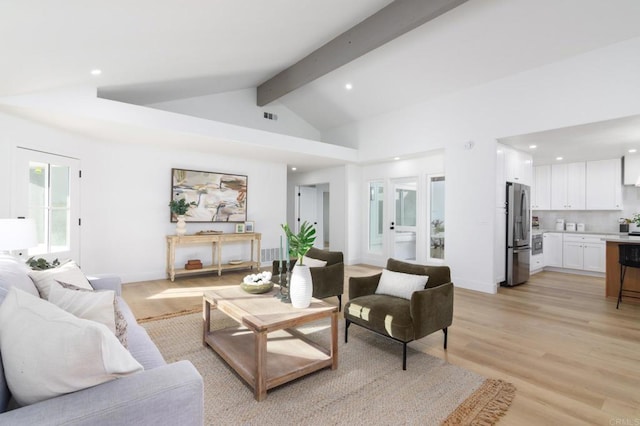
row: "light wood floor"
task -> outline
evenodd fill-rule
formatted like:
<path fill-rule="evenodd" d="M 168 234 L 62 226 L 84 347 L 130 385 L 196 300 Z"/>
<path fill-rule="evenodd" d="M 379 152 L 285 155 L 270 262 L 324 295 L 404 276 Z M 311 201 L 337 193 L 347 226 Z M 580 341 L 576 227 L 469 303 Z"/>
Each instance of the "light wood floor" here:
<path fill-rule="evenodd" d="M 516 398 L 500 425 L 561 425 L 572 424 L 617 425 L 640 425 L 640 305 L 623 301 L 620 310 L 615 310 L 615 300 L 604 298 L 604 279 L 553 272 L 543 272 L 532 276 L 527 284 L 511 288 L 501 288 L 496 296 L 463 289 L 455 289 L 454 320 L 449 332 L 448 351 L 442 349 L 442 333 L 435 333 L 410 345 L 415 348 L 488 377 L 506 379 L 517 386 Z M 174 283 L 164 280 L 127 284 L 123 290 L 124 296 L 138 318 L 153 316 L 200 307 L 202 291 L 213 286 L 238 283 L 245 273 L 227 273 L 220 277 L 210 275 L 194 278 L 177 279 Z M 370 275 L 379 269 L 359 265 L 347 267 L 346 276 Z M 398 365 L 401 369 L 401 345 L 398 345 Z M 337 304 L 337 299 L 331 297 L 328 302 Z"/>

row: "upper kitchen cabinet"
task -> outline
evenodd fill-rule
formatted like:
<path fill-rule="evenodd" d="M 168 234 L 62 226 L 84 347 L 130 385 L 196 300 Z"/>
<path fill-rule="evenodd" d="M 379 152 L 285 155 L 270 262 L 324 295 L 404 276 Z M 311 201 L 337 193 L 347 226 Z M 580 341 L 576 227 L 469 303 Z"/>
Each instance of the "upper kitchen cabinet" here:
<path fill-rule="evenodd" d="M 530 154 L 510 148 L 506 147 L 504 149 L 505 175 L 506 181 L 520 183 L 530 186 L 532 185 L 532 158 Z"/>
<path fill-rule="evenodd" d="M 551 210 L 584 210 L 586 205 L 586 169 L 584 161 L 575 163 L 561 164 L 555 164 L 551 166 Z"/>
<path fill-rule="evenodd" d="M 533 183 L 531 191 L 531 207 L 535 210 L 549 210 L 551 207 L 551 165 L 543 165 L 539 166 L 533 167 Z"/>
<path fill-rule="evenodd" d="M 621 159 L 609 159 L 611 160 L 590 161 L 586 162 L 586 210 L 622 210 L 623 206 L 622 201 L 622 180 Z"/>
<path fill-rule="evenodd" d="M 640 179 L 640 154 L 636 154 L 634 155 L 626 155 L 624 158 L 624 185 L 635 185 Z"/>

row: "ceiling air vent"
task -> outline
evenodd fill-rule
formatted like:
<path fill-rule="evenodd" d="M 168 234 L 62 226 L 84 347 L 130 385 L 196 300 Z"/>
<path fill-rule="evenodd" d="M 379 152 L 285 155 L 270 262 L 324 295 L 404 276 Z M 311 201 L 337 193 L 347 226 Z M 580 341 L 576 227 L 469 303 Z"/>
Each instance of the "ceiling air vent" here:
<path fill-rule="evenodd" d="M 263 115 L 264 118 L 269 120 L 273 120 L 276 121 L 278 117 L 277 116 L 277 115 L 272 113 L 264 112 Z"/>

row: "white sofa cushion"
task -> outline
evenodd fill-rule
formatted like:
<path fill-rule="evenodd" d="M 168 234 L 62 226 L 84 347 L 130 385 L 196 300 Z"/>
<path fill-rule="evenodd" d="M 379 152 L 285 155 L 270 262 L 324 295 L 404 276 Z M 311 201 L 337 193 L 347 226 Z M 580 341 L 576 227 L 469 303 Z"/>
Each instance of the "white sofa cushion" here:
<path fill-rule="evenodd" d="M 61 281 L 84 289 L 93 290 L 93 289 L 89 282 L 78 266 L 74 261 L 69 261 L 56 268 L 40 271 L 30 271 L 29 275 L 38 289 L 41 298 L 48 300 L 49 296 L 50 286 L 60 286 L 56 281 Z"/>
<path fill-rule="evenodd" d="M 382 294 L 409 299 L 414 291 L 423 290 L 425 287 L 429 277 L 425 275 L 418 275 L 396 272 L 383 269 L 381 277 L 377 288 L 375 292 L 377 294 Z"/>
<path fill-rule="evenodd" d="M 28 275 L 31 270 L 24 262 L 10 255 L 0 255 L 0 286 L 8 291 L 11 287 L 15 287 L 35 296 L 39 296 L 38 291 L 33 282 Z"/>
<path fill-rule="evenodd" d="M 77 318 L 49 302 L 12 288 L 0 307 L 0 346 L 6 379 L 13 396 L 19 405 L 28 405 L 57 396 L 97 385 L 124 376 L 143 371 L 142 367 L 120 343 L 111 331 L 105 326 L 96 322 Z"/>
<path fill-rule="evenodd" d="M 115 291 L 102 291 L 98 292 L 88 291 L 79 291 L 63 288 L 60 286 L 51 286 L 48 301 L 79 318 L 95 321 L 105 325 L 111 331 L 115 334 L 115 317 L 114 313 Z"/>
<path fill-rule="evenodd" d="M 115 328 L 114 331 L 117 338 L 125 348 L 128 348 L 128 339 L 127 335 L 128 327 L 128 323 L 124 316 L 115 291 L 109 290 L 97 290 L 96 293 L 100 293 L 109 292 L 113 294 L 113 319 Z M 86 293 L 93 293 L 93 290 L 84 289 L 61 281 L 56 282 L 61 286 L 50 286 L 50 296 L 49 301 L 51 301 L 51 295 L 55 292 L 59 294 L 56 289 L 61 288 L 67 291 Z M 77 314 L 84 309 L 82 303 L 83 298 L 77 298 L 77 303 L 73 303 L 70 310 L 59 304 L 54 302 L 53 303 L 73 314 L 82 318 L 91 320 L 94 318 Z M 111 319 L 107 313 L 106 307 L 102 307 L 100 315 L 104 315 L 105 321 L 107 321 L 106 325 L 111 329 Z M 73 296 L 67 295 L 66 299 L 68 304 L 72 300 Z M 90 301 L 92 296 L 86 296 Z M 90 312 L 87 312 L 87 315 L 94 315 Z"/>
<path fill-rule="evenodd" d="M 322 267 L 326 266 L 327 262 L 327 261 L 311 258 L 303 255 L 302 264 L 311 267 Z"/>

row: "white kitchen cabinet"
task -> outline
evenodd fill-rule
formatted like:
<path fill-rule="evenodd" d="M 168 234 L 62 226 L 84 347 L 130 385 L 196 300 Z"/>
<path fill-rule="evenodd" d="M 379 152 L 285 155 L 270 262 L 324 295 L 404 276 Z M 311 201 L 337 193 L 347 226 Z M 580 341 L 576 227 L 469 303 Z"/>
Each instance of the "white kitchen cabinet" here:
<path fill-rule="evenodd" d="M 621 178 L 622 172 L 620 159 L 609 159 L 611 160 L 586 161 L 586 210 L 622 210 L 622 183 Z"/>
<path fill-rule="evenodd" d="M 532 255 L 530 259 L 530 272 L 533 273 L 540 272 L 544 267 L 545 266 L 544 261 L 544 254 L 535 254 L 537 255 Z"/>
<path fill-rule="evenodd" d="M 561 164 L 555 164 L 551 166 L 551 210 L 584 210 L 586 205 L 585 203 L 586 189 L 586 169 L 584 161 L 575 163 Z"/>
<path fill-rule="evenodd" d="M 543 235 L 543 260 L 545 266 L 558 267 L 563 267 L 563 233 L 545 232 Z"/>
<path fill-rule="evenodd" d="M 605 243 L 600 235 L 578 234 L 564 234 L 563 239 L 563 267 L 573 269 L 597 272 L 605 272 Z"/>
<path fill-rule="evenodd" d="M 534 210 L 549 210 L 551 207 L 551 165 L 533 166 L 533 183 L 531 191 L 531 208 Z"/>
<path fill-rule="evenodd" d="M 605 272 L 606 256 L 606 243 L 602 242 L 594 243 L 585 242 L 583 245 L 583 269 L 587 271 L 600 272 Z"/>
<path fill-rule="evenodd" d="M 625 155 L 624 160 L 624 185 L 635 185 L 640 179 L 640 153 Z"/>
<path fill-rule="evenodd" d="M 507 181 L 525 184 L 531 186 L 532 184 L 532 157 L 530 154 L 507 147 L 504 147 L 505 177 Z"/>
<path fill-rule="evenodd" d="M 563 246 L 563 268 L 577 269 L 582 270 L 584 264 L 583 260 L 583 256 L 582 241 L 570 241 L 564 241 Z"/>

